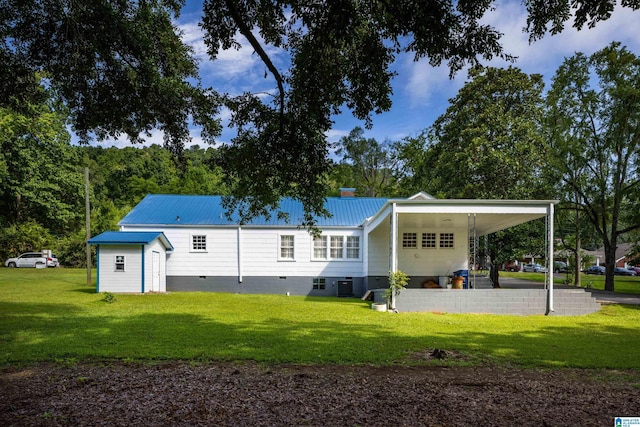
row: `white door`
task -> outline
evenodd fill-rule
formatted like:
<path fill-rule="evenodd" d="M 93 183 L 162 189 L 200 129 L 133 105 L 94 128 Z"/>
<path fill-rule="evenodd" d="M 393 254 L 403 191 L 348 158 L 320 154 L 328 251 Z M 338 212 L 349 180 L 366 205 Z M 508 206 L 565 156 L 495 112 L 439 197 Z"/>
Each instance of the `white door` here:
<path fill-rule="evenodd" d="M 160 292 L 160 254 L 154 251 L 152 254 L 152 281 L 151 292 Z"/>

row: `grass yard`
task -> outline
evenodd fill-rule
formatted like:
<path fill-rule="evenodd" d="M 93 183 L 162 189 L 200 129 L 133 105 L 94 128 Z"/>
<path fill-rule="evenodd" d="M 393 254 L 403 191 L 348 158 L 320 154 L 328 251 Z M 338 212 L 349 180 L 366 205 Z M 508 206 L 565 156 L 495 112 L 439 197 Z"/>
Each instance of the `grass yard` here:
<path fill-rule="evenodd" d="M 85 270 L 63 269 L 30 270 L 1 268 L 0 273 L 0 366 L 27 364 L 40 361 L 73 362 L 100 359 L 135 361 L 178 360 L 209 361 L 236 361 L 253 360 L 266 363 L 394 365 L 424 363 L 414 355 L 438 348 L 462 354 L 464 358 L 459 363 L 480 363 L 488 361 L 506 365 L 533 367 L 559 367 L 640 369 L 640 307 L 622 306 L 604 306 L 601 312 L 587 316 L 563 317 L 417 313 L 381 313 L 371 310 L 368 302 L 352 299 L 211 293 L 183 293 L 132 295 L 117 295 L 114 303 L 104 302 L 104 296 L 85 284 Z"/>
<path fill-rule="evenodd" d="M 622 276 L 615 276 L 615 291 L 619 293 L 640 294 L 640 277 Z M 604 285 L 605 277 L 603 276 L 581 274 L 581 279 L 582 287 L 592 288 L 598 290 L 604 290 Z M 500 277 L 511 277 L 518 278 L 540 282 L 544 282 L 545 274 L 543 273 L 535 273 L 531 272 L 527 273 L 521 272 L 508 272 L 500 271 Z M 567 276 L 565 273 L 554 277 L 554 284 L 564 284 Z"/>

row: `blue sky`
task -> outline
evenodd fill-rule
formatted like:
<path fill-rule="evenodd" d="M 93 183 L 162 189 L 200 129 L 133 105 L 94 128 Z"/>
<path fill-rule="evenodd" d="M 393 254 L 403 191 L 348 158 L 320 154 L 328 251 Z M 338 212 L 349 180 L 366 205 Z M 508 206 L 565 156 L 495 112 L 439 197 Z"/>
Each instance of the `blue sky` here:
<path fill-rule="evenodd" d="M 640 13 L 617 7 L 609 21 L 600 22 L 594 29 L 575 30 L 570 25 L 559 35 L 545 37 L 530 45 L 527 34 L 523 32 L 526 19 L 526 11 L 519 0 L 494 1 L 495 9 L 482 19 L 504 34 L 502 41 L 505 51 L 519 58 L 511 65 L 521 68 L 524 72 L 543 74 L 547 86 L 563 59 L 581 51 L 588 55 L 604 47 L 614 40 L 619 41 L 631 51 L 640 56 Z M 432 124 L 447 108 L 449 99 L 455 96 L 467 78 L 467 70 L 462 70 L 451 80 L 447 66 L 431 67 L 426 60 L 415 62 L 412 55 L 401 55 L 392 66 L 398 74 L 393 81 L 393 105 L 390 111 L 373 117 L 373 128 L 365 131 L 365 137 L 370 138 L 396 140 L 417 134 Z M 203 85 L 212 87 L 220 92 L 238 94 L 248 91 L 254 93 L 273 93 L 275 85 L 270 77 L 265 78 L 265 66 L 242 37 L 237 38 L 243 46 L 240 50 L 222 51 L 216 61 L 209 60 L 198 23 L 202 12 L 202 0 L 188 1 L 179 19 L 176 23 L 183 32 L 183 40 L 193 47 L 196 56 L 200 62 L 200 73 Z M 364 123 L 353 117 L 347 110 L 334 118 L 334 126 L 327 136 L 333 143 L 357 126 L 364 128 Z M 285 52 L 267 46 L 267 53 L 284 69 L 289 59 Z M 218 139 L 220 143 L 229 142 L 234 134 L 232 129 L 226 128 Z M 510 63 L 497 59 L 484 64 L 499 67 L 508 67 Z M 154 131 L 148 143 L 162 143 L 162 134 Z M 199 136 L 198 129 L 192 131 L 193 144 L 204 146 Z M 226 126 L 229 116 L 227 111 L 222 111 L 222 119 Z M 118 146 L 129 145 L 123 139 L 112 143 Z"/>

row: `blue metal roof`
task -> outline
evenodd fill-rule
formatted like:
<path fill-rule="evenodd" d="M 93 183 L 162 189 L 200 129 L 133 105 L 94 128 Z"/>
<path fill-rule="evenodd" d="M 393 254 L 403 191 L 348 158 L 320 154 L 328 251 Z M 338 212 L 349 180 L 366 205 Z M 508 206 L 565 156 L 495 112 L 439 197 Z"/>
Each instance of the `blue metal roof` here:
<path fill-rule="evenodd" d="M 167 250 L 172 251 L 173 247 L 163 232 L 135 232 L 113 231 L 107 231 L 109 232 L 104 232 L 90 239 L 87 243 L 96 245 L 119 244 L 125 245 L 130 244 L 148 244 L 157 238 L 163 243 Z"/>
<path fill-rule="evenodd" d="M 236 212 L 229 221 L 222 205 L 223 196 L 167 195 L 154 195 L 147 196 L 120 221 L 119 225 L 183 225 L 214 226 L 235 225 L 239 224 L 239 216 Z M 366 198 L 344 197 L 342 198 L 326 198 L 325 207 L 332 216 L 328 218 L 316 217 L 317 225 L 321 227 L 339 226 L 360 226 L 365 219 L 374 215 L 386 202 L 387 198 Z M 286 197 L 280 204 L 280 210 L 288 215 L 288 220 L 284 218 L 278 218 L 277 211 L 273 211 L 270 218 L 260 217 L 253 219 L 247 225 L 268 226 L 297 226 L 302 223 L 304 212 L 301 202 Z"/>

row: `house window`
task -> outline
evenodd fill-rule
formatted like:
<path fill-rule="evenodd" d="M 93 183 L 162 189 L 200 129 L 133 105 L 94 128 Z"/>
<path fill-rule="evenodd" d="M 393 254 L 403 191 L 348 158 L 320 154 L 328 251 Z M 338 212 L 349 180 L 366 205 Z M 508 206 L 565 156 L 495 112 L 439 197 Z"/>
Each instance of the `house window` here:
<path fill-rule="evenodd" d="M 205 252 L 207 249 L 207 236 L 205 235 L 192 235 L 192 251 L 195 252 Z"/>
<path fill-rule="evenodd" d="M 294 260 L 294 235 L 280 235 L 280 259 L 287 260 Z"/>
<path fill-rule="evenodd" d="M 120 271 L 124 272 L 125 270 L 125 256 L 121 255 L 116 255 L 115 258 L 115 271 Z"/>
<path fill-rule="evenodd" d="M 422 233 L 422 238 L 421 245 L 422 243 L 422 248 L 436 248 L 436 233 Z"/>
<path fill-rule="evenodd" d="M 313 259 L 327 259 L 327 236 L 319 236 L 314 238 L 313 243 Z"/>
<path fill-rule="evenodd" d="M 313 281 L 313 287 L 311 287 L 315 290 L 324 290 L 326 287 L 326 279 L 324 278 L 314 278 Z"/>
<path fill-rule="evenodd" d="M 417 246 L 417 233 L 413 232 L 414 233 L 403 233 L 402 238 L 402 247 L 405 248 L 416 248 Z"/>
<path fill-rule="evenodd" d="M 440 240 L 439 247 L 442 248 L 454 248 L 454 233 L 440 233 Z"/>
<path fill-rule="evenodd" d="M 343 236 L 330 236 L 330 258 L 343 258 Z"/>
<path fill-rule="evenodd" d="M 347 239 L 347 252 L 346 257 L 349 259 L 358 259 L 359 257 L 359 236 L 348 236 Z"/>

